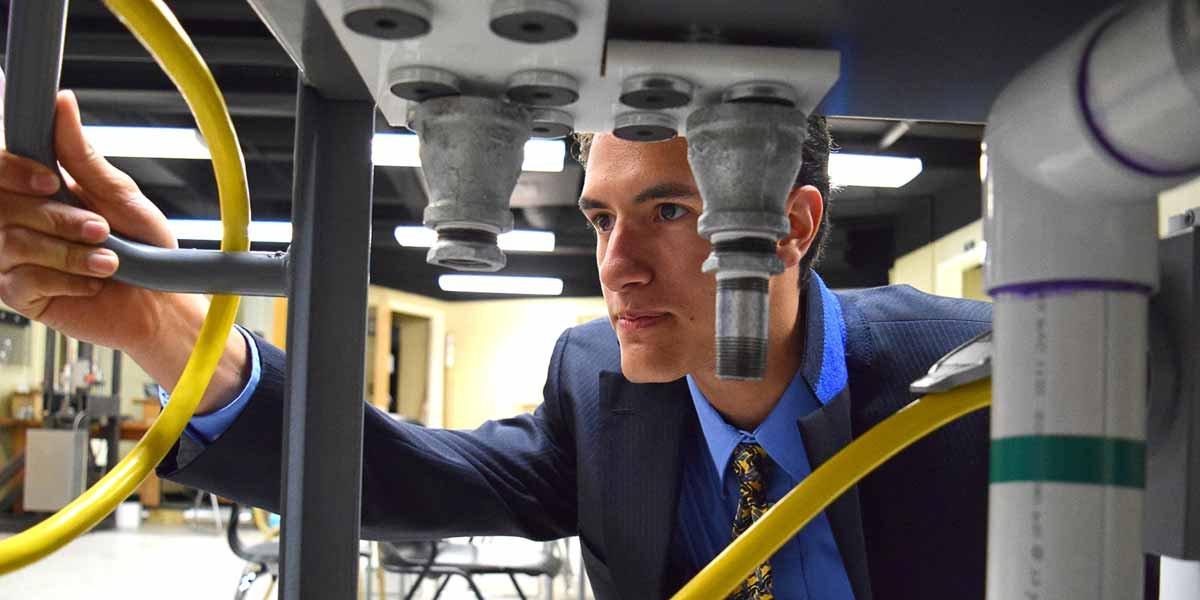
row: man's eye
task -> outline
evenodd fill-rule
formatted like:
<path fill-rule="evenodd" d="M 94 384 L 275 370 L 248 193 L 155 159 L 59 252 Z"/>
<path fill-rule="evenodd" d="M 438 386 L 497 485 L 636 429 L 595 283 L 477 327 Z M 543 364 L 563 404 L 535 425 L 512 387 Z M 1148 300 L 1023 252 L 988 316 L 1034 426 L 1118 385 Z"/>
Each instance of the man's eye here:
<path fill-rule="evenodd" d="M 605 214 L 598 214 L 591 219 L 591 223 L 595 230 L 602 232 L 608 231 L 611 227 L 612 221 L 612 216 Z"/>
<path fill-rule="evenodd" d="M 687 208 L 679 204 L 665 203 L 657 207 L 659 217 L 667 221 L 672 221 L 677 220 L 683 217 L 689 212 Z"/>

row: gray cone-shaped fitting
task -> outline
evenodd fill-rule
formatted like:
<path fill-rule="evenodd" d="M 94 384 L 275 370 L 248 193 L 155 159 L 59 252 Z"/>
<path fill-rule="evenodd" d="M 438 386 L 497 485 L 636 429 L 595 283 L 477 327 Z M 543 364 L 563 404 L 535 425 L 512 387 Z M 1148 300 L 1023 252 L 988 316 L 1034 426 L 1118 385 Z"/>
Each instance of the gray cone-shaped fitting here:
<path fill-rule="evenodd" d="M 724 379 L 761 380 L 766 368 L 768 333 L 768 293 L 770 276 L 783 271 L 783 263 L 777 256 L 775 242 L 788 234 L 790 227 L 785 205 L 801 165 L 808 117 L 801 111 L 786 106 L 748 103 L 727 103 L 696 109 L 687 119 L 688 158 L 704 204 L 698 227 L 699 233 L 713 242 L 712 252 L 702 268 L 717 275 L 716 320 L 717 377 Z"/>
<path fill-rule="evenodd" d="M 493 99 L 465 96 L 452 96 L 423 101 L 416 109 L 412 126 L 421 138 L 420 156 L 424 175 L 430 191 L 430 203 L 424 211 L 424 224 L 438 231 L 440 238 L 427 254 L 427 262 L 460 270 L 495 271 L 505 266 L 505 258 L 496 243 L 496 235 L 512 230 L 513 222 L 509 202 L 523 163 L 525 143 L 531 134 L 531 117 L 524 108 Z"/>
<path fill-rule="evenodd" d="M 788 234 L 789 224 L 785 211 L 787 197 L 801 166 L 803 145 L 807 126 L 807 117 L 802 111 L 782 106 L 750 103 L 709 105 L 692 112 L 687 119 L 688 160 L 703 200 L 703 213 L 699 220 L 698 231 L 707 239 L 720 232 L 759 233 L 777 240 Z"/>

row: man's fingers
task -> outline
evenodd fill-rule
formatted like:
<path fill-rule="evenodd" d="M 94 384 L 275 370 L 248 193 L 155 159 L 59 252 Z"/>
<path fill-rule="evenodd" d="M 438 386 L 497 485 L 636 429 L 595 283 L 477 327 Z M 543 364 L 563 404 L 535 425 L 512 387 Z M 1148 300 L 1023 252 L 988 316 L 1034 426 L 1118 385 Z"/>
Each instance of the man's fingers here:
<path fill-rule="evenodd" d="M 32 319 L 39 319 L 52 299 L 62 296 L 74 296 L 83 297 L 94 296 L 103 288 L 104 282 L 100 279 L 65 273 L 44 267 L 33 265 L 22 265 L 0 275 L 0 300 L 18 312 Z"/>
<path fill-rule="evenodd" d="M 107 200 L 97 198 L 79 185 L 68 180 L 68 188 L 83 201 L 85 207 L 102 213 L 112 229 L 131 240 L 169 249 L 178 248 L 178 243 L 168 224 L 165 216 L 160 209 L 139 193 L 132 200 L 119 204 L 110 203 L 106 204 Z"/>
<path fill-rule="evenodd" d="M 173 248 L 178 246 L 160 210 L 142 194 L 133 179 L 112 165 L 90 145 L 84 137 L 76 97 L 69 91 L 62 91 L 56 101 L 56 122 L 55 145 L 59 161 L 67 172 L 65 178 L 67 187 L 89 208 L 104 215 L 114 230 L 134 240 L 161 247 Z"/>
<path fill-rule="evenodd" d="M 45 267 L 65 272 L 96 277 L 108 277 L 116 271 L 118 264 L 117 256 L 110 250 L 64 241 L 33 230 L 17 227 L 0 228 L 0 272 L 6 272 L 27 264 Z"/>
<path fill-rule="evenodd" d="M 125 174 L 113 166 L 87 142 L 83 132 L 78 103 L 73 93 L 69 91 L 59 92 L 56 102 L 55 125 L 55 149 L 59 162 L 88 193 L 90 197 L 101 202 L 122 202 L 139 193 L 136 184 Z"/>
<path fill-rule="evenodd" d="M 103 217 L 96 213 L 52 200 L 21 195 L 0 193 L 0 228 L 15 227 L 25 228 L 66 240 L 89 244 L 99 244 L 109 236 L 109 225 Z"/>
<path fill-rule="evenodd" d="M 47 196 L 57 191 L 60 184 L 58 176 L 48 168 L 33 160 L 15 155 L 5 150 L 0 150 L 0 189 L 14 193 L 30 195 Z"/>

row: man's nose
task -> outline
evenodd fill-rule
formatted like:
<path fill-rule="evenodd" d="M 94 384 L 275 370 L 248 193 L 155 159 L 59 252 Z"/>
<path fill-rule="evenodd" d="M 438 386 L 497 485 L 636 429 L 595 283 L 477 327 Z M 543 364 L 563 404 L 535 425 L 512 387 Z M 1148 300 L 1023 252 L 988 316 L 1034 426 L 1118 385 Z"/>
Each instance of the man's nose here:
<path fill-rule="evenodd" d="M 618 223 L 610 233 L 601 257 L 599 267 L 601 284 L 610 291 L 624 291 L 631 287 L 648 284 L 653 278 L 653 253 L 647 251 L 645 237 L 635 230 Z"/>

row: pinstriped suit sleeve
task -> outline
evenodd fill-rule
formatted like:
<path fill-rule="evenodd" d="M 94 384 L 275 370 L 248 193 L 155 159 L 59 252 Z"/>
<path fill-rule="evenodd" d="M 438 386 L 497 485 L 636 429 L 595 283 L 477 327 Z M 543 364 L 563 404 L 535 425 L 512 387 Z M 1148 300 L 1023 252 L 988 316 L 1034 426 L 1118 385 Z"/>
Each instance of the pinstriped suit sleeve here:
<path fill-rule="evenodd" d="M 364 405 L 362 513 L 363 537 L 382 539 L 427 539 L 463 535 L 516 535 L 539 540 L 572 535 L 576 527 L 575 467 L 569 410 L 564 410 L 560 389 L 560 367 L 569 332 L 560 338 L 553 352 L 542 404 L 534 413 L 486 423 L 472 431 L 429 429 L 395 420 L 371 406 Z M 243 410 L 221 437 L 204 448 L 184 437 L 159 467 L 160 476 L 249 504 L 278 511 L 280 480 L 285 357 L 282 351 L 257 336 L 254 340 L 263 364 L 258 388 Z M 353 490 L 337 490 L 330 493 L 353 493 Z"/>

